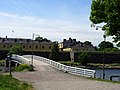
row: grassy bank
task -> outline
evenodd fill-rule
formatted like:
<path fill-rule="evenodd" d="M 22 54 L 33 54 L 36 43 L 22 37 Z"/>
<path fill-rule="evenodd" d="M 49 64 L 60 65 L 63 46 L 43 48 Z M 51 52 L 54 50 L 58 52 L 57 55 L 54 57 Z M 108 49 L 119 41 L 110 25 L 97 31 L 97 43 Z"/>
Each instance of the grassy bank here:
<path fill-rule="evenodd" d="M 78 62 L 64 61 L 57 61 L 65 65 L 77 67 L 84 68 L 100 68 L 98 69 L 103 68 L 103 64 L 97 63 L 89 63 L 85 66 L 83 66 Z M 111 64 L 105 64 L 105 68 L 108 69 L 120 69 L 120 64 L 118 63 L 113 63 Z"/>
<path fill-rule="evenodd" d="M 93 78 L 89 78 L 89 76 L 87 79 L 98 81 L 107 82 L 111 83 L 120 84 L 120 82 L 116 81 L 104 80 L 106 79 L 102 80 L 104 79 Z"/>
<path fill-rule="evenodd" d="M 32 86 L 25 82 L 21 82 L 16 79 L 11 77 L 7 75 L 0 75 L 0 90 L 32 90 Z"/>

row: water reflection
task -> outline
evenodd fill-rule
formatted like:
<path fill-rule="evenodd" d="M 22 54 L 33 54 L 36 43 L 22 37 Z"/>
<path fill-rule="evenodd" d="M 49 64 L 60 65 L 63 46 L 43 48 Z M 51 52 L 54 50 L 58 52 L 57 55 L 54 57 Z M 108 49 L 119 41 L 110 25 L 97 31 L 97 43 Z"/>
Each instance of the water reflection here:
<path fill-rule="evenodd" d="M 110 76 L 113 75 L 119 75 L 120 76 L 120 69 L 105 69 L 105 78 L 106 80 L 110 80 Z M 103 76 L 102 77 L 103 73 L 102 75 L 102 69 L 95 69 L 96 72 L 95 77 L 98 78 L 102 78 Z M 117 77 L 112 79 L 114 80 L 112 81 L 120 81 L 120 77 L 119 78 Z"/>

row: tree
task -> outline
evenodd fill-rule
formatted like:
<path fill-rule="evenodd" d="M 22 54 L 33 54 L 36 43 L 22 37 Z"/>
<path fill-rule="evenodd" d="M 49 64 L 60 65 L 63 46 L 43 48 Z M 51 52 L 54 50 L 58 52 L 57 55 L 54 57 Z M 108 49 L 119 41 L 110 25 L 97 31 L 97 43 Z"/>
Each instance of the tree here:
<path fill-rule="evenodd" d="M 115 42 L 119 42 L 120 38 L 120 0 L 92 0 L 91 11 L 90 16 L 90 20 L 91 20 L 93 24 L 99 24 L 103 23 L 104 24 L 102 28 L 102 30 L 105 30 L 107 34 L 107 35 L 111 36 L 115 36 L 113 38 Z"/>
<path fill-rule="evenodd" d="M 15 45 L 11 47 L 8 54 L 16 54 L 20 55 L 22 52 L 23 51 L 21 46 L 17 45 Z"/>
<path fill-rule="evenodd" d="M 54 42 L 52 48 L 50 55 L 49 53 L 49 58 L 53 60 L 58 61 L 59 57 L 59 50 L 58 43 L 56 42 Z"/>
<path fill-rule="evenodd" d="M 41 36 L 37 37 L 36 36 L 35 41 L 44 42 L 44 41 L 47 42 L 52 42 L 46 38 L 40 37 Z"/>
<path fill-rule="evenodd" d="M 84 44 L 88 46 L 93 46 L 91 42 L 89 41 L 85 41 Z"/>
<path fill-rule="evenodd" d="M 36 36 L 35 41 L 40 41 L 40 43 L 43 39 L 43 37 L 39 37 L 41 36 L 37 37 Z"/>
<path fill-rule="evenodd" d="M 104 46 L 105 44 L 105 49 L 110 48 L 114 48 L 113 43 L 112 43 L 108 41 L 107 42 L 103 41 L 98 45 L 98 46 L 101 51 L 104 50 Z"/>
<path fill-rule="evenodd" d="M 90 57 L 88 53 L 86 52 L 81 52 L 83 53 L 79 54 L 78 58 L 79 62 L 83 65 L 86 66 L 89 61 L 90 61 Z"/>

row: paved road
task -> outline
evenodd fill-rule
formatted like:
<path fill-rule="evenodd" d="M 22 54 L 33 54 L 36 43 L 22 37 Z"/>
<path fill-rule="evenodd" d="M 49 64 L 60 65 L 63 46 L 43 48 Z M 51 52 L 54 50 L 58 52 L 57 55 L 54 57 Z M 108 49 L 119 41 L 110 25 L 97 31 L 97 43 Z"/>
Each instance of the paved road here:
<path fill-rule="evenodd" d="M 32 83 L 35 90 L 120 90 L 120 84 L 115 84 L 109 83 L 98 81 L 90 80 L 83 77 L 81 77 L 65 73 L 57 70 L 51 67 L 47 64 L 37 60 L 34 60 L 34 66 L 36 67 L 35 70 L 37 71 L 33 72 L 15 72 L 14 71 L 13 76 L 16 78 L 20 80 L 25 81 Z"/>

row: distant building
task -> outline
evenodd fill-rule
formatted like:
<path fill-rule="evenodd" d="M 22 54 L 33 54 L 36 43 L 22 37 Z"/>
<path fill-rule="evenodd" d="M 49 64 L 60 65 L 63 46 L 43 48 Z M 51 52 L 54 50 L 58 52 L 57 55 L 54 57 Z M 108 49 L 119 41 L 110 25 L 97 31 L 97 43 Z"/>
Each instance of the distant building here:
<path fill-rule="evenodd" d="M 29 39 L 15 38 L 7 38 L 7 35 L 6 38 L 1 38 L 0 36 L 0 50 L 9 50 L 12 46 L 17 45 L 19 45 L 23 47 L 21 48 L 25 51 L 33 51 L 31 50 L 36 51 L 42 51 L 40 52 L 44 51 L 49 52 L 51 51 L 52 43 L 53 42 L 41 42 Z"/>
<path fill-rule="evenodd" d="M 76 52 L 85 51 L 94 51 L 94 47 L 92 46 L 86 45 L 83 43 L 79 41 L 76 41 L 76 39 L 73 39 L 69 38 L 69 40 L 64 39 L 63 42 L 59 43 L 59 49 L 62 51 L 71 52 L 72 51 Z"/>

